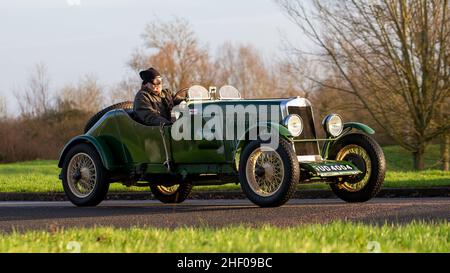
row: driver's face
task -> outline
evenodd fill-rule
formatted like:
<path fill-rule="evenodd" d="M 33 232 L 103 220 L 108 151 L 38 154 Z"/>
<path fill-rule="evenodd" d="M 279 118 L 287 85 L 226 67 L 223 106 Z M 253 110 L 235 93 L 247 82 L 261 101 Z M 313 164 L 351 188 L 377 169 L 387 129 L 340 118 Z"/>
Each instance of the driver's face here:
<path fill-rule="evenodd" d="M 148 82 L 148 86 L 155 94 L 160 95 L 162 91 L 162 78 L 160 77 L 158 77 L 154 79 L 153 82 L 149 83 Z"/>

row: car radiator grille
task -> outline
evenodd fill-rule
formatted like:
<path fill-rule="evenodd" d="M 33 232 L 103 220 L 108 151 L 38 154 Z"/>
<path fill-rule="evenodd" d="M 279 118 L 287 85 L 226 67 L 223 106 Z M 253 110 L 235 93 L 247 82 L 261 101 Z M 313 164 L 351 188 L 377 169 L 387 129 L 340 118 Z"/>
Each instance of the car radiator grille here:
<path fill-rule="evenodd" d="M 317 139 L 316 134 L 312 110 L 310 106 L 304 107 L 299 107 L 290 106 L 288 109 L 288 114 L 295 114 L 299 115 L 302 119 L 304 128 L 302 134 L 293 140 L 306 139 Z M 318 141 L 312 141 L 308 142 L 296 142 L 294 145 L 297 156 L 306 155 L 320 155 L 319 150 Z"/>

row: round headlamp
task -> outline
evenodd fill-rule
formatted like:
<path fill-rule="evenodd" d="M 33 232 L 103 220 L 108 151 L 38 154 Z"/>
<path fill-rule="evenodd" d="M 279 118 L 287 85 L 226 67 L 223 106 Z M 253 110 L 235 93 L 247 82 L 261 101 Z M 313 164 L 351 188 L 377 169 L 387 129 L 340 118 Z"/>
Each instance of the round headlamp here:
<path fill-rule="evenodd" d="M 297 137 L 298 136 L 302 133 L 303 129 L 303 123 L 301 117 L 295 114 L 291 114 L 284 119 L 283 124 L 288 130 L 293 137 Z"/>
<path fill-rule="evenodd" d="M 331 114 L 327 116 L 326 116 L 322 123 L 323 126 L 328 135 L 335 137 L 339 136 L 342 132 L 343 128 L 343 124 L 342 119 L 339 115 L 335 114 Z"/>

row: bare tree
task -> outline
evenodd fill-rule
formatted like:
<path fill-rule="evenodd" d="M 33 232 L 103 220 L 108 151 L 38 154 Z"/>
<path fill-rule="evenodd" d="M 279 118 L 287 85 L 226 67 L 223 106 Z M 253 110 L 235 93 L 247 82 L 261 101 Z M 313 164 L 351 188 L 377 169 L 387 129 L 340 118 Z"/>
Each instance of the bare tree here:
<path fill-rule="evenodd" d="M 296 53 L 305 56 L 312 56 L 327 68 L 334 80 L 326 82 L 323 77 L 309 77 L 314 81 L 323 86 L 354 95 L 363 105 L 375 120 L 398 144 L 410 151 L 413 155 L 415 169 L 424 169 L 424 154 L 427 143 L 450 129 L 450 120 L 438 118 L 439 107 L 450 94 L 450 10 L 448 0 L 434 0 L 430 1 L 418 0 L 348 0 L 332 2 L 323 0 L 311 0 L 312 6 L 308 6 L 305 1 L 293 0 L 276 0 L 293 22 L 313 41 L 320 50 L 314 54 L 296 47 Z M 444 108 L 450 108 L 447 103 Z"/>
<path fill-rule="evenodd" d="M 260 53 L 251 45 L 234 45 L 231 43 L 225 43 L 219 48 L 215 66 L 217 70 L 217 76 L 219 84 L 229 84 L 234 86 L 239 89 L 244 97 L 267 97 L 274 96 L 275 90 L 272 88 L 271 75 Z"/>
<path fill-rule="evenodd" d="M 15 95 L 19 105 L 22 114 L 28 116 L 37 116 L 47 112 L 50 110 L 51 106 L 50 80 L 47 69 L 46 65 L 43 63 L 39 63 L 35 65 L 33 72 L 29 75 L 28 84 L 23 92 L 16 92 Z"/>
<path fill-rule="evenodd" d="M 133 74 L 135 75 L 125 77 L 125 78 L 115 85 L 114 86 L 110 88 L 109 92 L 110 96 L 107 97 L 110 99 L 110 104 L 119 103 L 119 102 L 128 101 L 133 101 L 135 95 L 137 91 L 140 88 L 141 82 L 136 74 Z"/>
<path fill-rule="evenodd" d="M 212 65 L 209 61 L 209 57 L 207 48 L 200 45 L 198 39 L 187 21 L 176 17 L 173 21 L 163 22 L 159 20 L 149 23 L 146 27 L 142 37 L 144 41 L 144 48 L 136 51 L 132 56 L 128 64 L 135 72 L 152 67 L 157 68 L 166 80 L 166 86 L 175 91 L 189 86 L 193 84 L 203 84 L 211 82 L 213 78 Z"/>
<path fill-rule="evenodd" d="M 295 61 L 291 58 L 289 58 L 280 62 L 275 65 L 275 80 L 278 79 L 277 84 L 281 92 L 281 96 L 301 96 L 312 99 L 315 95 L 317 93 L 323 89 L 323 87 L 315 82 L 304 76 L 306 74 L 310 76 L 318 77 L 321 72 L 318 66 L 313 61 L 300 57 L 302 59 L 296 59 Z"/>
<path fill-rule="evenodd" d="M 445 172 L 450 170 L 450 129 L 449 129 L 442 134 L 440 143 L 441 149 L 441 154 L 442 168 Z M 441 123 L 449 122 L 450 118 L 450 108 L 448 107 L 450 104 L 450 98 L 448 98 L 440 104 L 440 111 L 438 112 L 439 116 L 438 118 L 441 119 Z"/>
<path fill-rule="evenodd" d="M 445 171 L 449 171 L 450 169 L 450 134 L 449 132 L 445 132 L 442 136 L 441 149 L 442 165 L 442 169 Z"/>
<path fill-rule="evenodd" d="M 73 109 L 75 109 L 90 113 L 97 112 L 103 106 L 103 99 L 102 88 L 98 82 L 97 78 L 93 75 L 84 75 L 80 80 L 77 85 L 68 85 L 63 88 L 58 96 L 57 100 L 60 107 L 64 106 Z"/>
<path fill-rule="evenodd" d="M 7 114 L 7 106 L 6 99 L 2 96 L 0 96 L 0 120 L 6 119 L 8 115 Z"/>

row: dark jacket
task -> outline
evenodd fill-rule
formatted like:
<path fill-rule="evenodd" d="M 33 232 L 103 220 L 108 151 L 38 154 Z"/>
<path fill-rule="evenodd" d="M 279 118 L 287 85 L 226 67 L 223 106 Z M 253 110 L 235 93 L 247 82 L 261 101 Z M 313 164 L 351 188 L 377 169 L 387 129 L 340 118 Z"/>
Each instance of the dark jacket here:
<path fill-rule="evenodd" d="M 147 125 L 158 125 L 158 126 L 162 123 L 167 124 L 171 124 L 171 111 L 174 105 L 179 104 L 183 99 L 175 99 L 171 91 L 167 89 L 162 90 L 160 97 L 151 91 L 144 88 L 140 88 L 142 89 L 136 94 L 134 102 L 134 110 L 141 122 Z"/>

